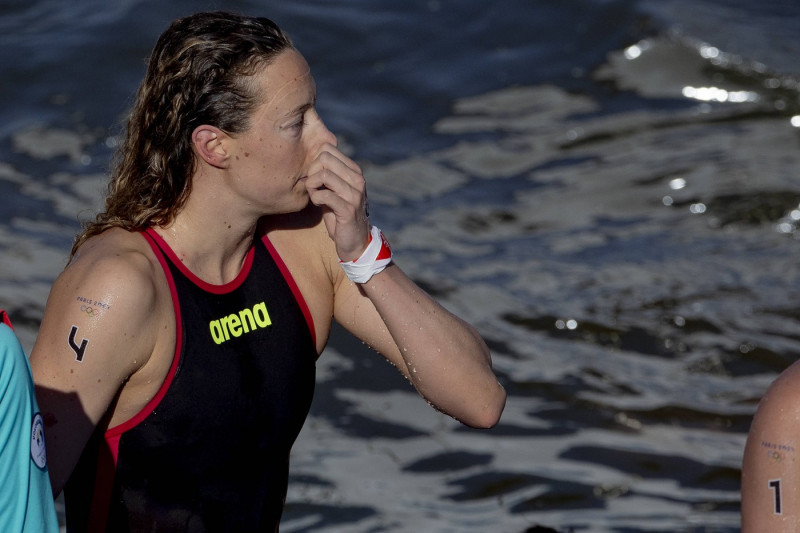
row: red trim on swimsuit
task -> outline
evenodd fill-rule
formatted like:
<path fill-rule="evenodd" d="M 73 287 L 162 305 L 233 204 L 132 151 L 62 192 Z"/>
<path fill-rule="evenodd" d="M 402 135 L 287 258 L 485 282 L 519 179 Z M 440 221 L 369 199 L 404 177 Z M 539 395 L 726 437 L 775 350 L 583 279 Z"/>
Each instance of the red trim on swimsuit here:
<path fill-rule="evenodd" d="M 164 240 L 153 228 L 148 228 L 146 232 L 159 246 L 159 247 L 172 261 L 175 266 L 191 281 L 200 288 L 212 294 L 226 294 L 239 287 L 247 277 L 252 267 L 255 249 L 251 246 L 247 253 L 241 270 L 233 280 L 225 284 L 217 285 L 206 282 L 197 276 L 185 266 L 183 262 L 172 249 Z"/>
<path fill-rule="evenodd" d="M 280 270 L 285 280 L 289 286 L 305 318 L 315 347 L 316 347 L 316 334 L 312 316 L 309 308 L 291 273 L 281 257 L 269 239 L 267 235 L 263 235 L 262 240 L 273 259 Z"/>
<path fill-rule="evenodd" d="M 119 444 L 122 434 L 139 424 L 158 406 L 169 388 L 177 370 L 182 346 L 182 328 L 180 308 L 174 281 L 165 259 L 153 239 L 155 233 L 148 229 L 143 235 L 153 250 L 165 274 L 171 293 L 176 324 L 176 340 L 172 363 L 164 381 L 154 397 L 135 415 L 130 419 L 114 427 L 107 429 L 99 450 L 90 518 L 90 531 L 103 531 L 107 522 L 111 495 L 119 452 Z"/>
<path fill-rule="evenodd" d="M 168 283 L 174 308 L 176 334 L 176 340 L 172 363 L 164 381 L 154 397 L 135 415 L 130 419 L 108 430 L 105 435 L 108 442 L 115 436 L 114 443 L 118 445 L 120 435 L 143 421 L 158 405 L 169 388 L 178 367 L 182 346 L 182 333 L 181 312 L 174 281 L 167 265 L 166 261 L 156 241 L 165 242 L 149 227 L 143 234 L 153 250 L 156 257 L 161 265 Z M 116 465 L 118 448 L 114 447 L 111 452 Z M 178 261 L 176 266 L 183 267 L 182 263 Z M 171 253 L 169 247 L 165 249 Z"/>

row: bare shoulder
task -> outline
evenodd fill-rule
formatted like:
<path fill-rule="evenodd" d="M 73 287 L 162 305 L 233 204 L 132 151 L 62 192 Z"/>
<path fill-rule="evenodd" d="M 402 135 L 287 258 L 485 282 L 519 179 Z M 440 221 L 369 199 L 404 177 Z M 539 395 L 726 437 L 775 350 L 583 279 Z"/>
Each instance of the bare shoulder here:
<path fill-rule="evenodd" d="M 793 531 L 800 518 L 800 418 L 800 361 L 783 371 L 767 390 L 760 402 L 748 434 L 743 460 L 742 483 L 742 524 L 744 532 L 767 531 Z"/>
<path fill-rule="evenodd" d="M 110 274 L 117 277 L 121 275 L 133 276 L 133 281 L 146 281 L 153 276 L 156 271 L 156 260 L 146 241 L 140 234 L 118 229 L 112 229 L 88 240 L 78 251 L 67 266 L 60 277 L 69 278 L 95 278 L 99 276 L 102 280 Z"/>
<path fill-rule="evenodd" d="M 300 277 L 310 274 L 317 276 L 324 274 L 330 283 L 339 269 L 333 270 L 330 263 L 336 259 L 335 247 L 332 240 L 329 236 L 321 217 L 321 210 L 313 205 L 300 212 L 268 217 L 262 221 L 262 230 L 268 237 L 282 257 L 293 274 L 297 273 Z"/>
<path fill-rule="evenodd" d="M 138 374 L 151 360 L 157 346 L 165 324 L 169 322 L 168 291 L 165 280 L 157 275 L 159 266 L 146 241 L 141 235 L 116 229 L 110 230 L 87 241 L 57 279 L 50 292 L 38 336 L 30 356 L 39 407 L 45 419 L 51 480 L 56 494 L 60 491 L 94 428 L 108 415 L 124 418 L 133 404 L 125 394 Z"/>
<path fill-rule="evenodd" d="M 156 260 L 148 250 L 148 244 L 140 235 L 116 229 L 106 232 L 87 241 L 55 281 L 49 295 L 39 335 L 31 355 L 32 364 L 39 365 L 50 358 L 63 364 L 66 359 L 61 353 L 66 352 L 85 368 L 92 367 L 91 360 L 107 363 L 112 356 L 123 360 L 128 356 L 141 362 L 140 354 L 118 349 L 121 345 L 128 345 L 136 353 L 136 347 L 151 345 L 146 332 L 153 329 L 145 327 L 157 314 L 159 282 Z M 93 359 L 85 359 L 91 350 Z"/>
<path fill-rule="evenodd" d="M 772 455 L 776 457 L 783 454 L 771 454 L 771 450 L 783 451 L 800 452 L 800 362 L 796 362 L 781 373 L 767 389 L 760 401 L 749 431 L 745 458 L 746 462 L 758 456 L 768 457 Z M 781 461 L 771 466 L 780 466 Z M 752 461 L 748 466 L 755 466 Z"/>
<path fill-rule="evenodd" d="M 753 423 L 754 429 L 773 430 L 780 430 L 789 433 L 793 432 L 800 438 L 800 362 L 796 362 L 783 371 L 771 384 L 760 401 Z M 798 423 L 780 427 L 771 427 L 785 420 L 797 420 Z"/>

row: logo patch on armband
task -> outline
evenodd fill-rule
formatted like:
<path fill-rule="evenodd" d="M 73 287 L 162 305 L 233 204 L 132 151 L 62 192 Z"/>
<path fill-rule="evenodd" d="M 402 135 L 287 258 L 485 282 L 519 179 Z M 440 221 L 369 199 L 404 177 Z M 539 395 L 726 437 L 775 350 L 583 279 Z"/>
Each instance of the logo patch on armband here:
<path fill-rule="evenodd" d="M 44 426 L 43 419 L 40 413 L 36 413 L 33 418 L 31 433 L 31 457 L 34 462 L 40 469 L 44 469 L 46 466 L 46 452 L 44 436 Z"/>

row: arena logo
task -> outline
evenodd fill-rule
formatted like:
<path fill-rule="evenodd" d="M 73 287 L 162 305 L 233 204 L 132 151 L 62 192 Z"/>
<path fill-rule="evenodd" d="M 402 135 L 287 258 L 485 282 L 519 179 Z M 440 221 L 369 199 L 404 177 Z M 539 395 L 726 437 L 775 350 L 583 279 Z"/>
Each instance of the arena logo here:
<path fill-rule="evenodd" d="M 272 324 L 265 302 L 261 302 L 253 306 L 252 309 L 245 308 L 237 313 L 233 313 L 219 319 L 211 321 L 209 325 L 212 338 L 217 345 L 227 341 L 232 337 L 238 337 L 260 328 L 266 328 Z"/>

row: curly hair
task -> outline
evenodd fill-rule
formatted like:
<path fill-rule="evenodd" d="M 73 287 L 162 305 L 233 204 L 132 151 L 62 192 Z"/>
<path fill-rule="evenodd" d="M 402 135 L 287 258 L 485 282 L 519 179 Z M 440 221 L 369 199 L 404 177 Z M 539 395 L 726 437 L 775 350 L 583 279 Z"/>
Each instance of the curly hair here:
<path fill-rule="evenodd" d="M 86 222 L 72 244 L 71 257 L 87 239 L 113 227 L 134 231 L 157 225 L 168 225 L 185 204 L 192 187 L 191 179 L 196 163 L 191 138 L 194 129 L 201 124 L 213 125 L 230 134 L 246 132 L 253 111 L 263 99 L 257 92 L 251 78 L 283 51 L 294 47 L 289 38 L 272 20 L 223 12 L 207 12 L 175 20 L 159 38 L 151 54 L 145 75 L 128 118 L 124 141 L 119 146 L 114 157 L 104 210 L 92 221 Z"/>

